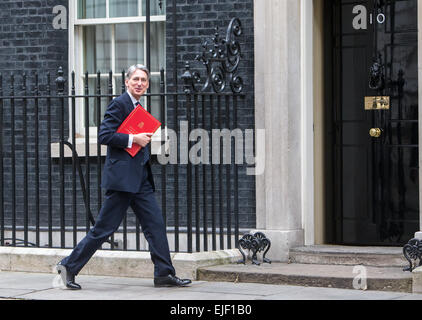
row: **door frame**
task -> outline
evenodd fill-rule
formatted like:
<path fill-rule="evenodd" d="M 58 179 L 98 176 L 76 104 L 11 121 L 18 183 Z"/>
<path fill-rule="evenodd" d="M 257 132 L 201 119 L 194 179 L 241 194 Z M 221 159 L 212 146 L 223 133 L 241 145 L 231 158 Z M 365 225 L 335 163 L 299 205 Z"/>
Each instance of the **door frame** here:
<path fill-rule="evenodd" d="M 321 141 L 322 137 L 317 135 L 321 133 L 324 119 L 319 114 L 323 109 L 321 105 L 321 99 L 324 95 L 324 88 L 317 85 L 320 80 L 317 76 L 324 59 L 319 56 L 324 54 L 320 36 L 321 17 L 318 13 L 320 0 L 301 0 L 301 41 L 302 55 L 301 59 L 302 93 L 302 102 L 301 106 L 302 114 L 302 197 L 303 204 L 302 209 L 302 219 L 305 232 L 305 245 L 310 245 L 327 243 L 326 238 L 327 233 L 326 220 L 331 216 L 324 210 L 326 194 L 317 187 L 321 186 L 320 177 L 328 178 L 320 172 L 324 172 L 324 166 L 321 160 L 321 156 L 324 152 L 324 145 Z M 418 92 L 422 93 L 422 6 L 418 0 L 418 73 Z M 419 170 L 419 229 L 422 230 L 422 170 Z M 419 115 L 419 141 L 422 141 L 422 94 L 418 94 Z M 419 147 L 419 168 L 422 168 L 422 151 Z M 306 183 L 312 178 L 313 183 Z"/>
<path fill-rule="evenodd" d="M 315 230 L 316 217 L 314 213 L 315 209 L 315 187 L 314 183 L 315 179 L 314 164 L 314 83 L 313 74 L 314 76 L 314 63 L 313 59 L 314 39 L 313 33 L 314 21 L 314 0 L 301 0 L 301 74 L 301 122 L 302 126 L 301 131 L 301 163 L 302 173 L 301 177 L 302 220 L 302 224 L 304 232 L 304 245 L 314 245 L 316 237 Z"/>

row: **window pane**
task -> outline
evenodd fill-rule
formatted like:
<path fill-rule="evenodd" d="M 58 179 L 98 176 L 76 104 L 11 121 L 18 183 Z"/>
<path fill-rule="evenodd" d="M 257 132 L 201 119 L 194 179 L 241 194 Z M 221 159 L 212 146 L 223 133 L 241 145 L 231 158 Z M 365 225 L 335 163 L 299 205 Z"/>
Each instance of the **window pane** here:
<path fill-rule="evenodd" d="M 122 70 L 126 70 L 130 66 L 138 63 L 143 64 L 144 62 L 144 24 L 116 24 L 115 28 L 115 72 L 119 74 Z"/>
<path fill-rule="evenodd" d="M 97 98 L 90 98 L 89 101 L 89 127 L 95 126 L 103 120 L 104 114 L 109 102 L 109 97 L 103 96 L 101 99 L 100 106 Z M 97 94 L 97 78 L 88 78 L 89 94 Z M 101 78 L 101 95 L 105 95 L 108 94 L 108 86 L 109 78 Z M 101 107 L 100 114 L 100 118 L 98 123 L 97 111 Z M 85 82 L 84 85 L 85 87 Z"/>
<path fill-rule="evenodd" d="M 158 119 L 161 119 L 161 100 L 160 96 L 152 96 L 151 99 L 151 114 Z M 160 92 L 160 77 L 158 76 L 152 76 L 150 80 L 150 84 L 151 92 L 152 93 L 156 94 Z"/>
<path fill-rule="evenodd" d="M 150 110 L 152 115 L 159 120 L 161 119 L 161 100 L 160 96 L 151 96 L 151 108 Z M 160 93 L 160 76 L 154 75 L 150 77 L 150 90 L 151 94 L 156 94 Z M 144 108 L 147 109 L 147 100 L 146 96 L 145 96 L 141 98 L 141 103 Z"/>
<path fill-rule="evenodd" d="M 166 13 L 166 0 L 163 0 L 161 1 L 162 5 L 160 9 L 159 3 L 160 5 L 160 0 L 150 0 L 150 11 L 151 9 L 150 15 L 165 15 Z M 146 16 L 146 0 L 143 0 L 142 3 L 142 15 L 145 16 Z"/>
<path fill-rule="evenodd" d="M 165 22 L 155 22 L 151 24 L 151 33 L 150 31 L 151 37 L 150 39 L 151 43 L 151 71 L 156 72 L 160 71 L 160 69 L 165 67 L 165 60 L 164 62 L 165 56 Z"/>
<path fill-rule="evenodd" d="M 78 3 L 78 18 L 81 19 L 102 18 L 106 18 L 106 0 L 79 0 Z"/>
<path fill-rule="evenodd" d="M 96 26 L 88 26 L 84 27 L 84 71 L 88 71 L 90 73 L 95 73 L 98 71 L 105 73 L 111 70 L 111 26 L 107 25 L 100 25 Z"/>
<path fill-rule="evenodd" d="M 110 12 L 110 17 L 122 17 L 137 16 L 138 14 L 138 0 L 109 0 Z"/>
<path fill-rule="evenodd" d="M 125 79 L 126 69 L 125 72 L 122 76 L 122 73 L 115 73 L 113 76 L 115 85 L 114 88 L 114 94 L 120 95 L 126 91 Z"/>

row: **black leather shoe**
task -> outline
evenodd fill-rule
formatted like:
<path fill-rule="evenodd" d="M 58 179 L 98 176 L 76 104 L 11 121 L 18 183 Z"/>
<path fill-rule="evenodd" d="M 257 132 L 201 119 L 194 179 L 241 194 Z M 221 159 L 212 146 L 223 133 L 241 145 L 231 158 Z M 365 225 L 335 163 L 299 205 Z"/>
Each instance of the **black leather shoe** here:
<path fill-rule="evenodd" d="M 183 287 L 188 285 L 191 284 L 191 280 L 187 279 L 181 279 L 177 277 L 172 275 L 167 275 L 169 276 L 161 277 L 155 277 L 154 279 L 154 283 L 155 287 Z"/>
<path fill-rule="evenodd" d="M 69 272 L 68 271 L 66 267 L 59 262 L 56 267 L 58 273 L 61 277 L 63 282 L 66 286 L 68 288 L 72 290 L 80 290 L 81 288 L 81 286 L 79 284 L 75 283 L 75 276 Z"/>

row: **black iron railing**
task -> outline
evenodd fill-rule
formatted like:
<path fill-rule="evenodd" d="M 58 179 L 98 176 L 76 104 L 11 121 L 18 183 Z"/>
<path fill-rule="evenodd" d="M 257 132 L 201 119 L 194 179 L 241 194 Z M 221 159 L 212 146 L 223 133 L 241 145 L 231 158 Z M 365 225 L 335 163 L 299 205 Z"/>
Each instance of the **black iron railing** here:
<path fill-rule="evenodd" d="M 9 80 L 9 91 L 0 85 L 0 245 L 24 246 L 73 247 L 78 241 L 78 232 L 88 231 L 95 221 L 95 217 L 101 206 L 103 194 L 101 187 L 101 172 L 105 157 L 100 145 L 90 139 L 88 108 L 95 100 L 100 107 L 102 98 L 113 99 L 112 74 L 108 93 L 101 92 L 100 77 L 98 73 L 96 93 L 90 93 L 86 87 L 83 95 L 76 95 L 74 72 L 70 82 L 70 94 L 66 94 L 66 80 L 60 67 L 55 85 L 51 85 L 51 77 L 47 75 L 45 84 L 40 86 L 38 75 L 33 75 L 34 84 L 30 93 L 26 85 L 27 76 L 22 77 L 19 96 L 15 91 L 18 86 L 13 75 Z M 171 140 L 166 142 L 170 147 L 165 154 L 153 156 L 153 171 L 164 218 L 174 239 L 173 251 L 203 251 L 231 248 L 239 235 L 238 167 L 235 161 L 235 141 L 229 136 L 230 151 L 229 162 L 225 156 L 220 135 L 215 138 L 212 134 L 226 128 L 231 133 L 237 126 L 237 106 L 245 101 L 245 96 L 235 93 L 207 93 L 201 92 L 165 93 L 164 71 L 161 71 L 161 92 L 147 95 L 159 97 L 162 127 L 173 131 L 177 136 L 176 148 Z M 129 221 L 127 217 L 122 224 L 122 245 L 111 238 L 111 249 L 142 250 L 140 235 L 141 231 L 138 221 Z M 208 141 L 196 140 L 204 145 L 198 153 L 193 152 L 194 142 L 188 139 L 194 130 L 200 130 L 202 137 L 209 137 Z M 76 114 L 84 114 L 84 137 L 78 136 Z M 135 233 L 136 244 L 130 248 L 128 241 L 128 233 Z M 97 108 L 97 131 L 101 120 L 100 108 Z M 192 163 L 189 153 L 200 159 L 199 163 Z M 213 148 L 215 139 L 219 139 L 218 148 Z M 0 74 L 0 84 L 6 83 Z M 166 143 L 161 143 L 163 151 Z M 187 239 L 181 239 L 182 233 Z M 167 159 L 170 163 L 162 164 Z M 219 154 L 216 160 L 215 151 Z"/>
<path fill-rule="evenodd" d="M 113 88 L 113 73 L 109 73 L 107 91 L 101 88 L 101 72 L 97 72 L 95 90 L 88 86 L 88 73 L 84 77 L 83 94 L 77 93 L 77 82 L 74 71 L 67 80 L 61 67 L 54 76 L 33 74 L 6 77 L 0 76 L 0 245 L 73 248 L 95 222 L 95 218 L 101 207 L 104 190 L 101 189 L 101 174 L 106 154 L 96 139 L 102 118 L 102 107 L 125 90 L 123 70 L 120 84 Z M 157 142 L 159 154 L 153 155 L 153 170 L 157 192 L 169 234 L 171 251 L 209 251 L 237 247 L 239 236 L 239 167 L 244 164 L 239 162 L 238 145 L 245 143 L 242 130 L 238 142 L 235 133 L 239 134 L 237 109 L 246 103 L 245 95 L 241 93 L 243 84 L 237 72 L 240 59 L 240 47 L 236 39 L 242 33 L 239 19 L 232 19 L 224 38 L 220 37 L 217 29 L 213 40 L 204 42 L 204 53 L 196 58 L 206 66 L 206 80 L 201 80 L 200 72 L 192 71 L 189 62 L 182 77 L 184 88 L 183 92 L 166 92 L 165 71 L 160 70 L 160 91 L 146 94 L 147 110 L 159 110 L 162 127 L 162 142 Z M 127 250 L 147 250 L 141 238 L 141 228 L 134 215 L 127 215 L 118 231 L 119 239 L 112 236 L 109 242 L 110 249 Z M 90 107 L 96 112 L 90 115 Z"/>

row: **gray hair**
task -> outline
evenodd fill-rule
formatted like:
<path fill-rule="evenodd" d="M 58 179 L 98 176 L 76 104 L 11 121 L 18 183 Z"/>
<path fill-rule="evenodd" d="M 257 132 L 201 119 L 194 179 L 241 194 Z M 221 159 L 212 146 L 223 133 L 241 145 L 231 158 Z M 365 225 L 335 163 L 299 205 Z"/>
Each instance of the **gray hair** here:
<path fill-rule="evenodd" d="M 132 76 L 136 71 L 136 70 L 140 70 L 145 72 L 147 75 L 149 81 L 150 77 L 150 73 L 147 67 L 141 64 L 137 64 L 129 67 L 126 73 L 126 79 L 130 79 Z"/>

